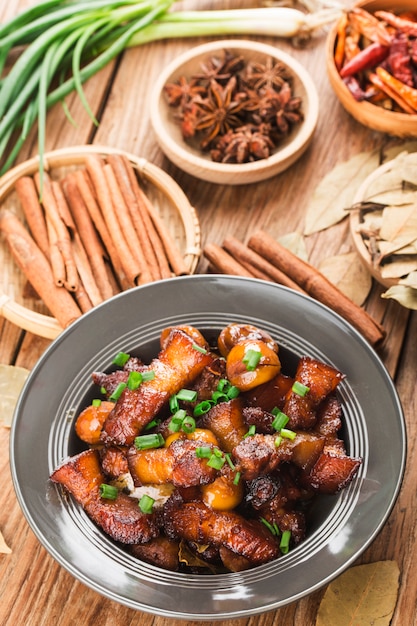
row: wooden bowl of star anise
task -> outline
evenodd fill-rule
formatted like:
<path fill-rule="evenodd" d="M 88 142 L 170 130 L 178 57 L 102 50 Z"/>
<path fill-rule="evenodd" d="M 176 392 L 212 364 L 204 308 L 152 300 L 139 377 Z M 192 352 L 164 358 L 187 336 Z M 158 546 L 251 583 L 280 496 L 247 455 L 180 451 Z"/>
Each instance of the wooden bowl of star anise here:
<path fill-rule="evenodd" d="M 314 134 L 318 116 L 318 94 L 309 73 L 288 54 L 267 44 L 241 40 L 220 40 L 195 47 L 174 60 L 161 74 L 151 96 L 150 111 L 152 126 L 159 144 L 167 157 L 178 167 L 197 178 L 220 184 L 247 184 L 267 179 L 287 169 L 304 153 Z"/>

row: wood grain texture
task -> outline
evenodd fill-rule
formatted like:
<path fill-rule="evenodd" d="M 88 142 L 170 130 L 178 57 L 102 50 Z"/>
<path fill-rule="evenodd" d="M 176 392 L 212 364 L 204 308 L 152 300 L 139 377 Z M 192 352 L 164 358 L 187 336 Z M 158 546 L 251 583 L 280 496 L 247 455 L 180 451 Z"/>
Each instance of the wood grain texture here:
<path fill-rule="evenodd" d="M 77 96 L 71 96 L 67 102 L 78 125 L 74 127 L 67 121 L 59 104 L 48 115 L 47 150 L 90 142 L 123 149 L 143 157 L 167 171 L 178 182 L 197 211 L 201 227 L 203 248 L 208 242 L 220 245 L 229 234 L 246 242 L 254 231 L 264 229 L 274 237 L 303 230 L 305 209 L 317 184 L 336 165 L 362 151 L 380 147 L 394 140 L 363 127 L 346 113 L 334 94 L 325 74 L 325 36 L 315 37 L 305 49 L 294 49 L 288 41 L 264 38 L 264 42 L 279 46 L 288 51 L 310 71 L 320 95 L 319 123 L 312 144 L 298 162 L 287 171 L 264 182 L 236 187 L 222 186 L 200 181 L 174 167 L 164 156 L 157 145 L 149 124 L 148 95 L 159 72 L 175 55 L 208 39 L 199 38 L 158 42 L 125 51 L 118 67 L 112 64 L 85 85 L 86 94 L 92 110 L 101 118 L 97 129 L 83 111 Z M 102 597 L 76 580 L 55 562 L 41 545 L 28 526 L 14 494 L 9 466 L 9 430 L 0 427 L 0 469 L 2 480 L 0 495 L 0 528 L 13 553 L 0 556 L 0 624 L 7 626 L 22 624 L 26 626 L 70 626 L 77 622 L 87 626 L 195 626 L 202 623 L 168 619 L 135 611 Z M 417 590 L 413 570 L 417 557 L 417 491 L 414 484 L 417 467 L 417 442 L 415 378 L 417 369 L 417 313 L 410 313 L 395 302 L 380 299 L 381 288 L 375 284 L 366 304 L 367 311 L 385 326 L 387 337 L 380 354 L 396 384 L 403 404 L 408 431 L 408 455 L 406 472 L 399 498 L 386 524 L 379 535 L 357 562 L 365 563 L 383 559 L 395 559 L 401 571 L 401 586 L 392 626 L 417 624 Z M 48 346 L 50 341 L 25 332 L 0 317 L 0 362 L 32 368 Z M 324 590 L 319 590 L 308 597 L 275 611 L 243 619 L 221 621 L 224 626 L 314 626 L 318 608 Z M 316 267 L 325 256 L 354 250 L 346 220 L 331 229 L 307 237 L 306 244 L 310 260 Z M 178 4 L 180 8 L 234 8 L 260 4 L 243 0 L 186 0 Z M 0 4 L 0 20 L 4 20 L 33 3 L 26 0 L 12 0 Z M 21 154 L 20 161 L 37 153 L 36 138 L 33 132 Z M 201 274 L 207 270 L 207 262 L 202 258 L 197 269 Z"/>

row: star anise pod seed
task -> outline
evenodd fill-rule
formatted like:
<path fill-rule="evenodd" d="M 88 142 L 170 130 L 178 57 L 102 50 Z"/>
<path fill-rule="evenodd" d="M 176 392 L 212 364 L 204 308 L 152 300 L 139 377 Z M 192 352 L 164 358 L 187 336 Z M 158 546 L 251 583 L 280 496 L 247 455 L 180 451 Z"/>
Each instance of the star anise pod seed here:
<path fill-rule="evenodd" d="M 200 98 L 193 100 L 201 110 L 201 116 L 196 125 L 196 130 L 204 131 L 204 137 L 201 143 L 203 149 L 207 148 L 211 142 L 217 135 L 226 133 L 231 128 L 238 126 L 242 122 L 237 115 L 242 107 L 242 102 L 234 100 L 234 92 L 236 85 L 236 77 L 232 76 L 224 88 L 217 81 L 212 80 L 209 87 L 208 96 L 205 100 Z"/>
<path fill-rule="evenodd" d="M 290 75 L 286 67 L 280 62 L 275 62 L 271 57 L 267 57 L 264 64 L 254 62 L 248 64 L 245 76 L 245 78 L 249 85 L 257 90 L 259 90 L 263 88 L 279 90 L 284 82 L 290 80 Z"/>
<path fill-rule="evenodd" d="M 168 83 L 164 86 L 164 90 L 169 105 L 174 107 L 184 105 L 194 98 L 197 95 L 203 94 L 205 90 L 203 86 L 199 85 L 197 79 L 192 78 L 188 81 L 186 77 L 182 76 L 175 83 Z"/>
<path fill-rule="evenodd" d="M 201 66 L 202 72 L 194 74 L 194 77 L 203 83 L 208 84 L 214 78 L 219 84 L 225 84 L 230 79 L 232 75 L 236 75 L 244 67 L 244 58 L 240 55 L 238 56 L 228 50 L 223 50 L 224 56 L 222 60 L 220 57 L 214 56 L 210 57 L 206 63 L 202 63 Z"/>

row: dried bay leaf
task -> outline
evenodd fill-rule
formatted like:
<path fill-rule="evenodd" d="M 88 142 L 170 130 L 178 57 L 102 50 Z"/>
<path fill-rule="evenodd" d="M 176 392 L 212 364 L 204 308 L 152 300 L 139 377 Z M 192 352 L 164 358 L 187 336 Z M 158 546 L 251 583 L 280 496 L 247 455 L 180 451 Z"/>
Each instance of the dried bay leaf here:
<path fill-rule="evenodd" d="M 398 279 L 404 277 L 411 272 L 417 270 L 417 255 L 409 256 L 403 256 L 399 256 L 393 257 L 388 263 L 381 265 L 380 270 L 381 275 L 383 279 Z"/>
<path fill-rule="evenodd" d="M 351 252 L 326 258 L 320 265 L 318 269 L 349 298 L 358 305 L 361 306 L 366 299 L 372 287 L 372 278 L 369 272 L 361 261 L 356 252 Z"/>
<path fill-rule="evenodd" d="M 305 220 L 304 235 L 309 235 L 318 232 L 338 223 L 347 216 L 346 208 L 353 204 L 353 199 L 360 185 L 379 165 L 379 150 L 369 152 L 362 152 L 345 162 L 340 163 L 320 181 L 307 208 Z"/>
<path fill-rule="evenodd" d="M 12 552 L 11 550 L 6 543 L 3 536 L 1 532 L 0 533 L 0 553 L 3 554 L 9 554 Z"/>
<path fill-rule="evenodd" d="M 27 369 L 15 366 L 0 364 L 0 425 L 10 427 L 11 425 L 14 409 L 19 395 L 29 373 Z"/>
<path fill-rule="evenodd" d="M 383 218 L 379 234 L 381 239 L 403 245 L 403 246 L 413 242 L 416 238 L 417 232 L 417 203 L 393 207 L 386 207 L 383 211 Z"/>
<path fill-rule="evenodd" d="M 387 299 L 392 299 L 396 301 L 404 307 L 413 310 L 417 310 L 417 289 L 408 286 L 403 284 L 398 284 L 391 287 L 385 292 L 381 296 L 382 298 Z"/>
<path fill-rule="evenodd" d="M 328 586 L 320 605 L 315 626 L 368 626 L 372 624 L 380 626 L 389 626 L 397 600 L 399 584 L 399 569 L 397 563 L 393 561 L 381 561 L 373 563 L 351 567 Z"/>

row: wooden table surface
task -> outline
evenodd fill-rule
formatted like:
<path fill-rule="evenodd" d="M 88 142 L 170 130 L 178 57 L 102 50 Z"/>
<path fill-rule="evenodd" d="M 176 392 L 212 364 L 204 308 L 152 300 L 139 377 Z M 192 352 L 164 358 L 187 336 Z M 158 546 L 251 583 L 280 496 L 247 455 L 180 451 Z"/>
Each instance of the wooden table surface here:
<path fill-rule="evenodd" d="M 159 72 L 175 55 L 206 40 L 198 38 L 159 42 L 126 51 L 118 64 L 112 63 L 86 84 L 85 89 L 90 105 L 100 120 L 98 128 L 92 125 L 77 96 L 69 97 L 69 106 L 77 126 L 70 125 L 59 105 L 48 116 L 46 148 L 51 149 L 89 143 L 121 148 L 146 158 L 167 171 L 181 186 L 197 211 L 201 227 L 203 247 L 207 242 L 221 244 L 226 235 L 231 234 L 244 241 L 257 229 L 262 228 L 275 237 L 294 231 L 302 232 L 307 203 L 319 181 L 339 163 L 347 160 L 360 152 L 385 145 L 390 138 L 360 126 L 344 111 L 330 88 L 325 69 L 325 34 L 315 38 L 305 49 L 294 49 L 289 41 L 269 38 L 262 39 L 288 51 L 306 67 L 314 78 L 320 96 L 320 117 L 313 143 L 301 159 L 286 172 L 262 183 L 231 187 L 202 182 L 180 171 L 165 158 L 157 145 L 149 124 L 148 95 Z M 102 597 L 76 580 L 53 560 L 35 537 L 19 508 L 12 485 L 8 460 L 9 429 L 0 427 L 0 529 L 13 553 L 0 556 L 0 624 L 33 626 L 48 625 L 69 626 L 76 622 L 83 625 L 142 626 L 179 626 L 185 622 L 138 612 Z M 415 582 L 415 564 L 417 560 L 417 492 L 415 481 L 417 467 L 416 382 L 417 360 L 417 313 L 410 313 L 394 302 L 380 299 L 381 287 L 374 285 L 365 307 L 387 330 L 387 340 L 379 353 L 394 380 L 403 405 L 408 431 L 408 459 L 402 488 L 392 513 L 378 537 L 357 562 L 368 563 L 380 560 L 396 560 L 400 570 L 400 591 L 392 622 L 393 626 L 410 626 L 417 623 L 417 586 Z M 0 363 L 32 368 L 50 342 L 0 319 Z M 276 611 L 247 618 L 222 621 L 226 626 L 314 626 L 324 588 L 303 599 Z M 353 245 L 345 222 L 305 239 L 311 262 L 317 265 L 325 256 L 351 250 Z M 187 0 L 178 6 L 189 8 L 228 8 L 255 6 L 256 2 L 233 0 Z M 5 20 L 32 3 L 26 0 L 0 2 L 0 20 Z M 18 160 L 23 160 L 37 153 L 36 135 L 31 135 Z M 208 269 L 203 257 L 196 271 L 202 273 Z"/>

